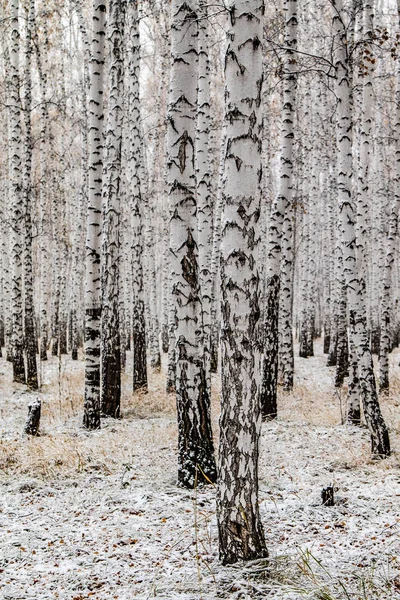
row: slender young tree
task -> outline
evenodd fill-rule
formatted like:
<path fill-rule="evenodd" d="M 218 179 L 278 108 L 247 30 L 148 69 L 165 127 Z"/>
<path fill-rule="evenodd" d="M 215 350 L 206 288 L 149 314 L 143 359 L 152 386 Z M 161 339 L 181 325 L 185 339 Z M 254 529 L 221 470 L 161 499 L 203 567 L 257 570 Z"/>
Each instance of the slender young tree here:
<path fill-rule="evenodd" d="M 290 388 L 293 384 L 292 301 L 291 262 L 292 258 L 292 231 L 291 227 L 293 184 L 293 154 L 296 82 L 297 15 L 297 0 L 286 0 L 284 8 L 285 12 L 285 61 L 283 101 L 281 128 L 281 149 L 280 156 L 281 166 L 278 195 L 273 204 L 270 217 L 269 228 L 266 285 L 265 337 L 261 395 L 261 406 L 264 419 L 274 419 L 277 415 L 278 352 L 279 340 L 278 323 L 279 323 L 282 245 L 284 245 L 285 275 L 285 286 L 282 290 L 283 328 L 284 336 L 282 341 L 284 368 L 286 375 L 286 388 Z M 282 231 L 285 223 L 284 237 Z"/>
<path fill-rule="evenodd" d="M 212 297 L 212 280 L 211 267 L 213 232 L 212 228 L 213 222 L 213 215 L 211 193 L 209 150 L 210 122 L 210 73 L 207 20 L 207 6 L 205 0 L 199 0 L 198 51 L 198 87 L 196 149 L 195 153 L 197 186 L 197 210 L 199 261 L 199 277 L 201 293 L 204 354 L 206 377 L 207 394 L 211 396 L 211 319 Z"/>
<path fill-rule="evenodd" d="M 103 144 L 103 83 L 106 4 L 98 0 L 94 0 L 92 7 L 92 20 L 93 24 L 90 71 L 89 112 L 89 182 L 87 216 L 86 257 L 85 296 L 85 377 L 84 426 L 89 429 L 100 429 L 100 340 L 101 318 L 101 276 L 100 267 L 102 196 Z"/>
<path fill-rule="evenodd" d="M 32 43 L 32 34 L 34 22 L 35 8 L 35 0 L 29 0 L 25 7 L 25 31 L 24 98 L 24 123 L 25 127 L 24 146 L 23 188 L 24 200 L 24 217 L 25 221 L 23 267 L 24 295 L 24 341 L 26 356 L 26 380 L 28 387 L 34 390 L 38 389 L 38 380 L 36 356 L 37 345 L 35 327 L 34 304 L 34 290 L 32 244 L 32 154 L 33 150 L 31 117 L 32 103 L 32 75 L 31 71 L 33 50 Z"/>
<path fill-rule="evenodd" d="M 129 0 L 127 8 L 127 23 L 128 27 L 127 46 L 127 113 L 125 117 L 125 122 L 128 151 L 126 168 L 127 172 L 127 191 L 129 199 L 129 205 L 132 215 L 132 289 L 133 295 L 132 318 L 133 346 L 133 390 L 147 389 L 146 333 L 145 314 L 143 292 L 143 230 L 141 186 L 140 175 L 140 163 L 142 159 L 141 146 L 143 142 L 140 129 L 141 118 L 140 111 L 139 79 L 140 71 L 140 41 L 137 0 Z"/>
<path fill-rule="evenodd" d="M 224 564 L 265 557 L 267 553 L 258 505 L 258 464 L 261 417 L 259 397 L 260 362 L 260 285 L 257 259 L 259 236 L 262 128 L 261 104 L 263 77 L 262 60 L 263 4 L 262 0 L 237 0 L 228 2 L 229 19 L 228 42 L 225 58 L 226 89 L 225 94 L 225 118 L 227 138 L 225 165 L 221 252 L 221 312 L 222 316 L 221 351 L 222 402 L 221 407 L 217 506 L 220 558 Z"/>
<path fill-rule="evenodd" d="M 101 389 L 101 410 L 104 415 L 118 418 L 120 414 L 121 380 L 120 298 L 120 232 L 121 200 L 120 195 L 122 131 L 122 118 L 124 37 L 126 0 L 111 0 L 109 6 L 108 37 L 111 49 L 109 63 L 109 81 L 110 89 L 106 138 L 104 180 L 104 197 L 102 289 L 101 365 L 102 382 Z"/>
<path fill-rule="evenodd" d="M 195 161 L 194 161 L 196 125 L 198 54 L 198 1 L 173 0 L 171 7 L 171 48 L 172 58 L 168 118 L 168 171 L 170 214 L 170 253 L 176 321 L 175 335 L 176 341 L 176 392 L 178 416 L 178 480 L 184 487 L 193 488 L 197 481 L 215 481 L 216 475 L 210 413 L 210 398 L 207 390 L 203 346 L 202 313 L 199 279 Z"/>
<path fill-rule="evenodd" d="M 12 0 L 9 7 L 10 13 L 10 38 L 9 53 L 10 95 L 9 118 L 10 176 L 10 198 L 12 225 L 11 248 L 11 299 L 12 321 L 12 351 L 13 381 L 20 383 L 25 383 L 25 372 L 23 350 L 23 309 L 22 280 L 23 200 L 22 177 L 22 137 L 20 95 L 19 55 L 20 51 L 19 12 L 19 0 Z"/>

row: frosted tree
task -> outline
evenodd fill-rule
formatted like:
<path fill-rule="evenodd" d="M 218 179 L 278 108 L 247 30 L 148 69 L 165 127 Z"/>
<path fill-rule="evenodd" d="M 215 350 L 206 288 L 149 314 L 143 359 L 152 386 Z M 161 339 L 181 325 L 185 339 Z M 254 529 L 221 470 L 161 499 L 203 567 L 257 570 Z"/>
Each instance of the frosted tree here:
<path fill-rule="evenodd" d="M 139 87 L 140 63 L 140 42 L 137 0 L 129 0 L 127 8 L 127 71 L 126 75 L 127 101 L 124 123 L 127 148 L 126 171 L 128 203 L 131 213 L 132 240 L 131 244 L 132 256 L 132 287 L 133 295 L 132 318 L 133 346 L 133 390 L 142 389 L 147 389 L 146 334 L 144 299 L 143 268 L 143 222 L 142 213 L 143 209 L 141 191 L 140 170 L 140 163 L 142 159 L 141 144 L 143 144 L 140 128 L 141 121 Z"/>
<path fill-rule="evenodd" d="M 102 198 L 103 142 L 103 86 L 105 30 L 106 5 L 99 0 L 94 0 L 92 8 L 92 20 L 93 24 L 90 71 L 89 110 L 89 182 L 87 216 L 86 259 L 85 294 L 85 379 L 84 426 L 90 429 L 96 429 L 100 427 L 100 339 L 101 317 L 101 274 L 100 269 Z"/>
<path fill-rule="evenodd" d="M 12 349 L 13 381 L 25 384 L 25 373 L 23 349 L 23 307 L 22 284 L 22 251 L 23 229 L 23 214 L 22 163 L 22 131 L 20 97 L 20 78 L 19 71 L 20 37 L 18 17 L 19 13 L 19 0 L 12 0 L 9 5 L 10 30 L 9 53 L 9 135 L 10 157 L 10 196 L 12 231 L 11 238 L 11 299 L 12 321 Z"/>
<path fill-rule="evenodd" d="M 267 553 L 258 505 L 258 450 L 261 425 L 259 394 L 260 368 L 260 285 L 257 261 L 259 238 L 262 126 L 261 105 L 263 76 L 262 61 L 263 9 L 262 0 L 237 0 L 228 2 L 229 20 L 228 41 L 225 64 L 226 87 L 225 96 L 226 149 L 222 224 L 221 257 L 221 312 L 222 316 L 221 349 L 222 402 L 221 407 L 217 505 L 220 557 L 224 564 L 264 557 Z"/>
<path fill-rule="evenodd" d="M 211 320 L 212 298 L 212 276 L 211 267 L 213 240 L 213 209 L 211 195 L 209 148 L 210 124 L 210 73 L 207 19 L 207 7 L 204 0 L 199 0 L 198 51 L 198 92 L 196 149 L 195 156 L 196 164 L 198 241 L 199 261 L 199 278 L 201 294 L 204 354 L 207 394 L 211 396 Z"/>
<path fill-rule="evenodd" d="M 297 0 L 286 0 L 285 5 L 285 37 L 284 41 L 285 53 L 283 106 L 282 111 L 280 160 L 281 166 L 278 195 L 272 206 L 269 225 L 267 267 L 266 280 L 266 303 L 264 355 L 261 394 L 261 403 L 263 418 L 272 419 L 277 416 L 278 347 L 279 343 L 278 327 L 279 319 L 279 306 L 281 279 L 281 265 L 282 243 L 285 249 L 285 287 L 282 291 L 282 305 L 283 313 L 281 323 L 283 327 L 283 368 L 286 375 L 286 388 L 291 388 L 293 379 L 293 351 L 291 306 L 292 305 L 291 262 L 292 228 L 291 230 L 293 187 L 293 153 L 296 83 L 297 13 Z M 285 231 L 283 236 L 283 224 L 285 223 Z"/>
<path fill-rule="evenodd" d="M 101 371 L 102 375 L 101 396 L 101 410 L 103 414 L 117 418 L 120 414 L 121 380 L 120 302 L 120 228 L 121 200 L 120 196 L 122 129 L 123 68 L 124 46 L 124 29 L 126 0 L 111 0 L 109 6 L 108 37 L 111 50 L 109 62 L 109 84 L 110 88 L 106 137 L 104 180 L 104 212 L 103 235 L 102 310 L 101 349 Z"/>
<path fill-rule="evenodd" d="M 32 243 L 33 242 L 32 233 L 32 160 L 33 148 L 31 114 L 32 108 L 32 55 L 33 51 L 32 42 L 32 33 L 34 24 L 35 8 L 35 0 L 30 0 L 25 6 L 25 46 L 24 53 L 25 57 L 24 68 L 24 111 L 23 116 L 25 129 L 24 142 L 23 186 L 24 206 L 24 217 L 25 221 L 24 236 L 23 270 L 24 292 L 24 342 L 26 354 L 26 382 L 29 388 L 38 389 L 38 380 L 36 356 L 37 343 L 35 325 L 34 289 Z"/>
<path fill-rule="evenodd" d="M 190 488 L 194 487 L 197 481 L 215 481 L 216 475 L 210 413 L 210 398 L 207 392 L 203 345 L 202 311 L 199 278 L 196 187 L 194 149 L 196 126 L 198 55 L 198 5 L 196 1 L 173 0 L 171 7 L 171 51 L 172 57 L 168 115 L 168 173 L 170 213 L 170 260 L 172 276 L 172 295 L 174 300 L 176 324 L 175 332 L 176 344 L 176 393 L 178 416 L 178 479 L 181 484 Z"/>

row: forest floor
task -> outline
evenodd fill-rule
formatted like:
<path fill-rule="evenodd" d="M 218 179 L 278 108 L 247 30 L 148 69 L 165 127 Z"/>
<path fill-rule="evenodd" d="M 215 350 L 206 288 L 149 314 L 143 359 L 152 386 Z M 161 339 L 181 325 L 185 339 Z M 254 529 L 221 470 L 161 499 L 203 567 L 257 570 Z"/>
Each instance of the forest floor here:
<path fill-rule="evenodd" d="M 100 431 L 89 433 L 81 427 L 82 410 L 83 362 L 52 358 L 42 365 L 42 424 L 40 437 L 31 439 L 21 434 L 27 413 L 29 396 L 24 387 L 11 384 L 11 366 L 0 358 L 0 598 L 5 599 L 66 600 L 147 598 L 190 600 L 274 598 L 278 599 L 363 600 L 400 598 L 400 351 L 392 353 L 392 392 L 381 404 L 390 430 L 393 453 L 389 460 L 371 461 L 368 430 L 340 424 L 346 392 L 337 393 L 333 385 L 333 370 L 326 368 L 319 341 L 314 358 L 296 360 L 296 383 L 292 394 L 280 394 L 278 420 L 263 425 L 260 465 L 260 506 L 270 559 L 233 567 L 222 567 L 219 562 L 215 510 L 215 488 L 208 486 L 192 492 L 176 487 L 176 426 L 174 397 L 165 395 L 163 374 L 152 375 L 148 395 L 130 394 L 132 370 L 130 354 L 124 379 L 123 419 L 106 419 Z M 336 506 L 326 507 L 321 504 L 321 489 L 331 484 L 336 488 Z M 213 418 L 217 434 L 218 408 L 218 385 L 214 385 Z"/>

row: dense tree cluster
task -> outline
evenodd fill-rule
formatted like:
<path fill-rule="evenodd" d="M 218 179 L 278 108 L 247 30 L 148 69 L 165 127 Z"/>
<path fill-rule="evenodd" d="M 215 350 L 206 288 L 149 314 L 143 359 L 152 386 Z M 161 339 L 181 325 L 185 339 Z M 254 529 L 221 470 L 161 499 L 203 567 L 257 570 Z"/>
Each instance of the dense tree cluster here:
<path fill-rule="evenodd" d="M 398 344 L 400 332 L 398 226 L 400 199 L 400 83 L 398 6 L 365 0 L 316 0 L 298 5 L 296 1 L 231 0 L 210 3 L 205 0 L 68 0 L 13 0 L 1 3 L 0 42 L 1 127 L 0 262 L 0 344 L 13 368 L 14 381 L 40 391 L 40 365 L 51 354 L 85 360 L 83 425 L 90 430 L 99 428 L 103 417 L 121 417 L 121 377 L 128 350 L 133 349 L 133 392 L 147 389 L 147 369 L 167 369 L 167 391 L 176 393 L 178 422 L 178 481 L 187 487 L 216 482 L 221 561 L 225 563 L 267 556 L 258 506 L 258 446 L 262 420 L 279 416 L 278 387 L 290 392 L 294 382 L 293 337 L 298 336 L 301 358 L 313 356 L 314 339 L 323 335 L 327 365 L 336 367 L 335 386 L 347 388 L 346 422 L 368 424 L 374 458 L 390 456 L 390 440 L 379 402 L 390 386 L 388 353 Z M 219 450 L 216 462 L 211 424 L 211 380 L 219 365 L 222 385 Z M 372 355 L 379 356 L 378 385 Z"/>

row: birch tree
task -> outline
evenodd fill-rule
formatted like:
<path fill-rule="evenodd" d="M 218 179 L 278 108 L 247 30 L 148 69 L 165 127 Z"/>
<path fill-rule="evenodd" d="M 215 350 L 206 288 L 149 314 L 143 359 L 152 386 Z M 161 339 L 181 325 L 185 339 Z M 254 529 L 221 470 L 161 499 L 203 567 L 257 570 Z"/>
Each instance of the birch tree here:
<path fill-rule="evenodd" d="M 287 0 L 284 7 L 285 13 L 285 62 L 283 102 L 281 130 L 281 146 L 280 157 L 281 167 L 278 196 L 275 200 L 272 208 L 269 227 L 266 290 L 266 306 L 264 355 L 261 394 L 261 403 L 263 418 L 274 419 L 277 415 L 278 350 L 279 345 L 278 324 L 279 323 L 282 243 L 285 249 L 285 287 L 282 291 L 283 309 L 282 321 L 283 329 L 283 359 L 286 387 L 291 388 L 293 377 L 293 352 L 291 307 L 292 303 L 291 271 L 292 233 L 291 226 L 293 186 L 293 152 L 296 82 L 297 14 L 297 0 Z M 284 222 L 285 224 L 285 234 L 282 240 Z"/>
<path fill-rule="evenodd" d="M 103 414 L 118 418 L 120 414 L 121 380 L 120 300 L 120 222 L 121 204 L 120 195 L 122 128 L 123 66 L 124 47 L 123 42 L 126 4 L 126 0 L 111 0 L 109 6 L 108 38 L 111 43 L 109 81 L 110 88 L 106 140 L 104 180 L 104 219 L 103 232 L 102 315 L 101 360 L 102 384 L 101 389 L 101 409 Z"/>
<path fill-rule="evenodd" d="M 130 200 L 129 204 L 132 214 L 132 242 L 131 246 L 132 254 L 132 286 L 133 296 L 132 319 L 133 345 L 133 390 L 147 389 L 146 333 L 143 280 L 143 220 L 142 215 L 143 209 L 142 202 L 140 172 L 140 163 L 142 159 L 141 144 L 143 143 L 140 128 L 141 121 L 139 87 L 140 63 L 140 41 L 137 0 L 129 0 L 127 7 L 127 61 L 128 65 L 126 77 L 127 85 L 127 113 L 125 117 L 125 123 L 128 151 L 126 168 L 127 174 L 127 193 Z"/>
<path fill-rule="evenodd" d="M 10 80 L 9 129 L 10 168 L 10 196 L 12 229 L 11 242 L 11 296 L 12 318 L 12 349 L 13 381 L 20 383 L 25 383 L 25 372 L 23 350 L 23 307 L 22 284 L 22 248 L 23 214 L 22 165 L 22 131 L 20 97 L 20 76 L 19 71 L 20 37 L 18 17 L 19 13 L 19 0 L 12 0 L 9 5 L 10 15 L 9 71 Z"/>
<path fill-rule="evenodd" d="M 198 4 L 196 0 L 173 0 L 171 7 L 171 51 L 172 57 L 168 117 L 168 173 L 170 213 L 170 252 L 172 279 L 172 295 L 174 299 L 176 326 L 175 330 L 176 346 L 176 393 L 178 416 L 178 480 L 185 487 L 193 488 L 198 481 L 215 481 L 216 475 L 210 413 L 210 398 L 207 392 L 203 345 L 202 311 L 199 281 L 196 186 L 194 147 L 196 131 L 198 53 Z"/>
<path fill-rule="evenodd" d="M 225 165 L 221 252 L 221 309 L 222 319 L 221 342 L 221 367 L 222 389 L 217 500 L 220 558 L 224 564 L 265 557 L 267 553 L 258 505 L 258 449 L 261 426 L 261 417 L 259 397 L 260 367 L 260 309 L 259 305 L 260 285 L 257 258 L 259 234 L 262 128 L 261 104 L 263 75 L 262 64 L 263 6 L 262 0 L 237 0 L 228 2 L 229 19 L 228 42 L 225 58 L 226 89 L 225 94 L 225 118 L 227 139 Z"/>
<path fill-rule="evenodd" d="M 100 262 L 101 238 L 102 190 L 103 148 L 103 83 L 106 5 L 99 0 L 94 0 L 92 7 L 92 22 L 93 26 L 91 52 L 89 103 L 89 182 L 87 216 L 86 255 L 85 300 L 85 382 L 84 425 L 87 429 L 96 429 L 100 427 L 100 340 L 101 318 L 101 281 Z"/>

